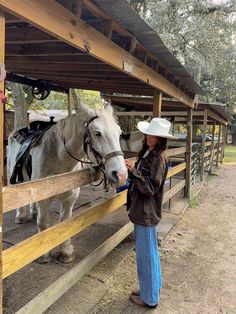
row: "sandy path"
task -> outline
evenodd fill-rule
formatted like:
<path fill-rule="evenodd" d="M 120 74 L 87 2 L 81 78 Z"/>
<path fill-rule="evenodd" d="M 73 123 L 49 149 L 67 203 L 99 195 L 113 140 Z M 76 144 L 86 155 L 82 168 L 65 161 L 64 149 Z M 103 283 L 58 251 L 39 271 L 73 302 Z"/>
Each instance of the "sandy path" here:
<path fill-rule="evenodd" d="M 221 171 L 221 175 L 210 177 L 202 192 L 199 206 L 188 209 L 180 221 L 165 238 L 160 249 L 163 274 L 163 288 L 161 294 L 161 301 L 157 309 L 153 311 L 140 308 L 130 303 L 128 297 L 130 290 L 137 286 L 135 259 L 135 253 L 131 252 L 118 268 L 109 281 L 109 289 L 107 293 L 94 309 L 92 313 L 122 313 L 126 314 L 133 313 L 185 313 L 189 314 L 202 313 L 236 313 L 236 247 L 235 243 L 236 237 L 236 166 L 225 166 Z"/>

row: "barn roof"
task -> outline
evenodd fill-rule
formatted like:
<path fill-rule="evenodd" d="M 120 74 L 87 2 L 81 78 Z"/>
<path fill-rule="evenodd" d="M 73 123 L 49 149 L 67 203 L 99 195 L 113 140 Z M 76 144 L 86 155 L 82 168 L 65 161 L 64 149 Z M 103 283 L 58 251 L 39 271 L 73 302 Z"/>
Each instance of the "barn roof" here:
<path fill-rule="evenodd" d="M 171 87 L 178 99 L 183 100 L 187 94 L 187 102 L 194 99 L 195 94 L 202 94 L 202 89 L 169 51 L 155 31 L 143 21 L 126 0 L 94 0 L 58 0 L 50 2 L 41 2 L 33 1 L 29 7 L 28 12 L 24 11 L 22 6 L 29 5 L 23 2 L 21 7 L 14 6 L 11 2 L 6 2 L 2 8 L 7 10 L 6 19 L 6 54 L 5 62 L 8 80 L 15 81 L 31 85 L 47 85 L 56 90 L 66 90 L 70 88 L 86 89 L 137 95 L 152 95 L 156 89 L 152 83 L 152 79 L 156 80 L 165 78 L 168 87 L 163 91 L 164 96 L 170 95 L 167 88 Z M 88 37 L 84 40 L 80 49 L 74 45 L 76 33 L 69 33 L 70 38 L 65 41 L 55 29 L 50 29 L 50 25 L 45 17 L 40 19 L 40 15 L 44 16 L 54 7 L 58 10 L 55 13 L 55 19 L 61 18 L 61 25 L 65 27 L 64 17 L 71 19 L 71 24 L 78 26 L 77 31 L 82 29 L 84 33 L 92 34 L 93 38 Z M 99 50 L 94 51 L 96 36 L 105 41 L 104 52 L 109 59 L 96 57 L 102 55 L 103 51 Z M 117 58 L 117 67 L 114 60 L 117 56 L 109 55 L 109 39 L 114 52 L 116 46 L 120 56 L 124 52 L 124 59 L 121 66 Z M 45 12 L 38 12 L 38 16 L 29 13 L 30 9 L 34 13 L 38 6 Z M 133 69 L 147 73 L 139 78 L 139 73 L 134 73 Z M 48 14 L 48 18 L 54 18 L 53 14 Z M 61 34 L 65 38 L 69 34 Z M 63 6 L 56 6 L 56 2 Z M 82 38 L 84 35 L 78 34 Z"/>
<path fill-rule="evenodd" d="M 141 18 L 139 14 L 135 12 L 129 4 L 124 0 L 111 1 L 107 0 L 93 0 L 108 13 L 109 13 L 112 18 L 116 20 L 128 30 L 135 35 L 138 40 L 164 65 L 177 77 L 188 86 L 188 88 L 196 94 L 204 94 L 202 89 L 185 68 L 170 51 L 166 46 L 156 31 L 152 28 Z"/>

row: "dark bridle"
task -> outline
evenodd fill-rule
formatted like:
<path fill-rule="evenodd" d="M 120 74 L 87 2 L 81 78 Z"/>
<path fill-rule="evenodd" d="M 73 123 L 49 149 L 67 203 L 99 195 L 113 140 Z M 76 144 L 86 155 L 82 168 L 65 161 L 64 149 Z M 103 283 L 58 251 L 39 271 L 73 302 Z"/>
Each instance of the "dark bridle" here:
<path fill-rule="evenodd" d="M 106 173 L 105 168 L 105 163 L 111 158 L 117 156 L 124 156 L 124 155 L 122 151 L 114 151 L 110 153 L 103 155 L 98 152 L 94 147 L 92 142 L 91 135 L 89 128 L 90 124 L 96 119 L 99 117 L 96 115 L 85 122 L 84 127 L 84 128 L 83 149 L 86 155 L 89 157 L 88 151 L 90 150 L 94 156 L 100 169 L 101 169 L 104 175 L 104 185 L 106 190 L 108 190 L 108 182 Z M 74 159 L 82 163 L 93 164 L 92 162 L 88 162 L 78 159 L 75 157 L 66 149 L 65 142 L 64 143 L 65 149 L 68 154 Z"/>

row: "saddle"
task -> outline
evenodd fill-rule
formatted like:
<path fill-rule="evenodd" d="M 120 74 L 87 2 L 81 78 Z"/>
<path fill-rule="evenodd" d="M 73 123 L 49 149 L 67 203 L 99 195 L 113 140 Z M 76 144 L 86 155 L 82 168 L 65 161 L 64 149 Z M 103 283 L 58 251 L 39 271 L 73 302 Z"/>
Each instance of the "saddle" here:
<path fill-rule="evenodd" d="M 16 132 L 13 137 L 21 144 L 21 146 L 17 154 L 14 168 L 10 178 L 10 184 L 16 184 L 24 182 L 23 171 L 23 166 L 26 166 L 27 173 L 31 179 L 32 169 L 32 163 L 31 156 L 29 153 L 32 146 L 42 137 L 45 132 L 53 126 L 53 125 L 57 123 L 53 121 L 54 117 L 50 117 L 50 121 L 46 122 L 44 121 L 36 121 L 32 122 L 29 126 L 21 129 Z"/>

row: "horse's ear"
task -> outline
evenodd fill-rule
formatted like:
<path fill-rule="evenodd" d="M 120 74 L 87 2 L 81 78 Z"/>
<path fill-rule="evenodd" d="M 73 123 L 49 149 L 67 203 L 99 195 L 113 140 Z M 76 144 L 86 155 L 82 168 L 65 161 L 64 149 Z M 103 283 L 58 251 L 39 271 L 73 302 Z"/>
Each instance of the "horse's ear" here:
<path fill-rule="evenodd" d="M 113 115 L 113 107 L 109 104 L 107 104 L 105 108 L 105 109 L 109 114 Z"/>
<path fill-rule="evenodd" d="M 81 101 L 80 105 L 80 109 L 85 112 L 86 112 L 90 115 L 92 115 L 94 111 L 94 110 L 83 103 Z"/>

